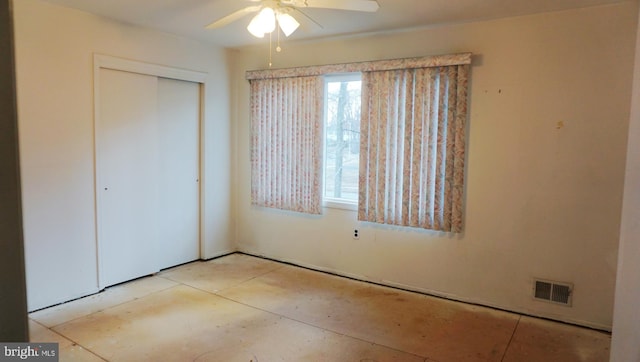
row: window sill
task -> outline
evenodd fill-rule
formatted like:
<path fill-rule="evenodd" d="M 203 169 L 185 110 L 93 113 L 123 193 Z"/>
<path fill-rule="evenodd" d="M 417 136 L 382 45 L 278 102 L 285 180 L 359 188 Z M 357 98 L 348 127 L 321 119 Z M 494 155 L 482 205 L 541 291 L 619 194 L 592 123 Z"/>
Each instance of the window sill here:
<path fill-rule="evenodd" d="M 353 202 L 349 202 L 340 200 L 330 199 L 325 199 L 323 205 L 324 207 L 329 208 L 340 209 L 352 211 L 357 211 L 358 207 L 357 203 Z"/>

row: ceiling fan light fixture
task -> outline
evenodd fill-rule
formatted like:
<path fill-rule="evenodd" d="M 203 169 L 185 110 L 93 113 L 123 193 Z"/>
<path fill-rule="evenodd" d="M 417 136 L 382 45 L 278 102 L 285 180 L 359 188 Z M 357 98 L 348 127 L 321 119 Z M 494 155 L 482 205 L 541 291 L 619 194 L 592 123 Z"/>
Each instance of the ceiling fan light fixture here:
<path fill-rule="evenodd" d="M 254 36 L 258 38 L 264 38 L 264 32 L 262 32 L 262 30 L 260 26 L 259 21 L 257 21 L 258 17 L 256 16 L 250 23 L 247 27 L 247 30 Z"/>
<path fill-rule="evenodd" d="M 287 37 L 293 33 L 300 25 L 298 21 L 290 15 L 286 13 L 277 12 L 276 17 L 280 28 Z"/>
<path fill-rule="evenodd" d="M 274 31 L 276 26 L 276 19 L 274 10 L 269 7 L 264 7 L 251 21 L 247 28 L 248 31 L 253 35 L 259 38 L 263 38 L 265 33 L 270 33 Z"/>

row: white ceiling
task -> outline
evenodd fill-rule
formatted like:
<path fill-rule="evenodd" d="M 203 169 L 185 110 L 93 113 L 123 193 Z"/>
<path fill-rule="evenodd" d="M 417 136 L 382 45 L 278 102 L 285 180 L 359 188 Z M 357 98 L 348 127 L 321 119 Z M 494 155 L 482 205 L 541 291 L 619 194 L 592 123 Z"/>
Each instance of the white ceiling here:
<path fill-rule="evenodd" d="M 294 39 L 310 39 L 352 34 L 377 32 L 469 21 L 491 19 L 621 2 L 625 0 L 377 0 L 380 6 L 378 13 L 364 13 L 318 9 L 307 9 L 303 11 L 323 27 L 319 28 L 299 14 L 293 14 L 303 25 L 289 38 Z M 230 13 L 256 3 L 245 0 L 44 0 L 53 3 L 85 11 L 121 21 L 167 32 L 225 47 L 236 47 L 264 42 L 263 40 L 252 37 L 245 29 L 253 15 L 248 15 L 224 28 L 208 30 L 203 27 Z"/>

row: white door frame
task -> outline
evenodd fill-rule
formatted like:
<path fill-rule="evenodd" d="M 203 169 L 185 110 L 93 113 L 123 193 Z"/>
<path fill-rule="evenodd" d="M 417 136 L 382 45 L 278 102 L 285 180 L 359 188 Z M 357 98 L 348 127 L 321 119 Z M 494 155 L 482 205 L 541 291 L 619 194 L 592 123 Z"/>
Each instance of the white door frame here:
<path fill-rule="evenodd" d="M 201 258 L 204 248 L 202 244 L 204 235 L 202 217 L 204 213 L 204 192 L 203 187 L 204 183 L 204 143 L 203 136 L 205 107 L 204 102 L 207 85 L 207 73 L 125 59 L 101 54 L 94 54 L 93 59 L 94 87 L 94 192 L 95 198 L 94 205 L 97 253 L 96 257 L 98 266 L 97 275 L 98 290 L 102 290 L 106 287 L 102 278 L 104 274 L 102 269 L 103 265 L 102 258 L 101 228 L 99 216 L 99 206 L 101 202 L 101 195 L 98 183 L 100 179 L 99 160 L 100 155 L 98 151 L 100 147 L 99 143 L 100 125 L 100 69 L 109 69 L 153 76 L 192 82 L 200 84 L 199 149 L 199 225 L 199 245 Z"/>

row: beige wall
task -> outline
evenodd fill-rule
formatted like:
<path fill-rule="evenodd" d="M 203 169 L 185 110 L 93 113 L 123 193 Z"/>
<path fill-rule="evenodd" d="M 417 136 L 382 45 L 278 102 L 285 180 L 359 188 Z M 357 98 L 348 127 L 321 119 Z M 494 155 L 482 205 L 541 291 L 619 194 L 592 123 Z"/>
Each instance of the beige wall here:
<path fill-rule="evenodd" d="M 97 281 L 94 185 L 93 85 L 93 54 L 97 53 L 174 67 L 207 72 L 209 85 L 205 94 L 203 177 L 204 214 L 203 257 L 210 257 L 233 250 L 230 222 L 230 146 L 228 74 L 225 50 L 171 35 L 118 23 L 85 13 L 34 0 L 14 0 L 19 125 L 29 310 L 40 308 L 97 291 Z"/>
<path fill-rule="evenodd" d="M 639 25 L 636 42 L 635 67 L 633 78 L 633 88 L 629 131 L 626 172 L 618 264 L 618 268 L 614 314 L 614 325 L 612 337 L 611 362 L 640 361 L 640 314 L 637 309 L 640 304 L 640 172 L 640 39 L 640 27 Z"/>
<path fill-rule="evenodd" d="M 238 248 L 244 251 L 333 272 L 464 300 L 605 329 L 611 329 L 624 173 L 638 2 L 632 1 L 616 5 L 440 27 L 389 34 L 316 42 L 283 44 L 284 51 L 274 57 L 274 68 L 441 54 L 470 51 L 475 54 L 472 71 L 469 121 L 465 232 L 457 236 L 410 229 L 398 229 L 357 222 L 355 212 L 327 208 L 320 218 L 251 207 L 250 202 L 248 83 L 244 79 L 245 70 L 264 68 L 269 60 L 267 46 L 242 48 L 234 53 L 232 115 L 234 130 L 234 210 Z M 536 277 L 575 283 L 572 308 L 532 300 L 532 278 Z M 351 239 L 352 229 L 360 228 L 360 240 Z"/>

